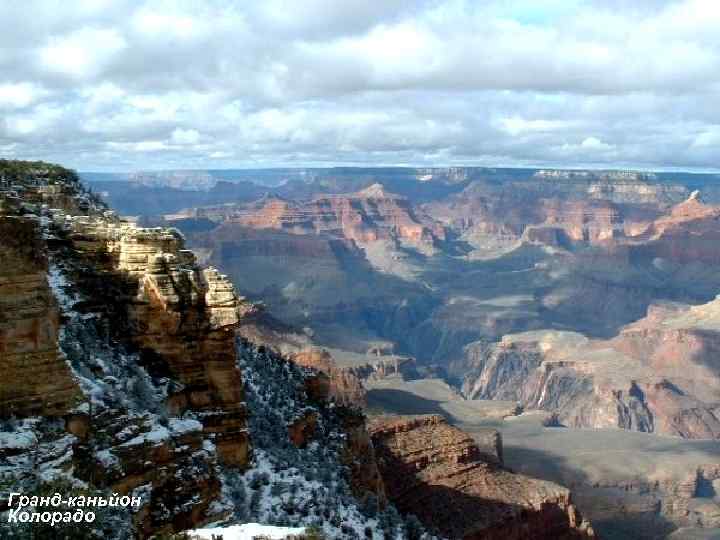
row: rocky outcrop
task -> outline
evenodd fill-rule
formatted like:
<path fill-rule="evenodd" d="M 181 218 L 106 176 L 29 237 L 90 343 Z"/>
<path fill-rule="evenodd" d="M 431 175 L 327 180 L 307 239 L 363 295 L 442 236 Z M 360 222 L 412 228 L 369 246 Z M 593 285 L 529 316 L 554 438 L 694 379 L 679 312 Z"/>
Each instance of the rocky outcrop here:
<path fill-rule="evenodd" d="M 215 449 L 205 436 L 202 423 L 194 420 L 170 419 L 161 424 L 152 414 L 136 415 L 116 410 L 106 410 L 92 418 L 91 429 L 75 446 L 73 460 L 76 475 L 80 478 L 123 495 L 130 495 L 141 498 L 141 506 L 137 507 L 132 517 L 138 536 L 143 537 L 186 530 L 200 523 L 222 520 L 229 516 L 231 508 L 221 503 L 221 483 Z"/>
<path fill-rule="evenodd" d="M 63 355 L 58 348 L 59 315 L 56 303 L 48 283 L 48 265 L 42 241 L 39 218 L 4 215 L 0 214 L 0 369 L 2 376 L 0 387 L 0 417 L 5 418 L 12 416 L 22 417 L 39 415 L 63 416 L 83 398 Z"/>
<path fill-rule="evenodd" d="M 229 516 L 230 510 L 221 493 L 220 465 L 241 468 L 249 466 L 249 444 L 241 374 L 236 364 L 235 329 L 251 305 L 238 297 L 228 279 L 212 268 L 201 268 L 176 230 L 139 228 L 123 222 L 75 184 L 61 180 L 54 184 L 40 176 L 31 178 L 11 193 L 0 190 L 0 362 L 3 374 L 0 384 L 0 417 L 14 417 L 3 424 L 3 447 L 8 440 L 11 447 L 2 468 L 19 489 L 37 489 L 38 484 L 71 474 L 89 486 L 140 497 L 142 505 L 124 524 L 140 538 L 160 533 L 172 533 Z"/>
<path fill-rule="evenodd" d="M 353 491 L 360 500 L 367 500 L 370 495 L 375 496 L 378 506 L 384 506 L 387 500 L 387 495 L 384 474 L 379 465 L 378 456 L 368 428 L 365 416 L 357 410 L 351 409 L 342 410 L 342 428 L 345 435 L 345 443 L 341 458 L 342 462 L 350 469 L 350 484 Z"/>
<path fill-rule="evenodd" d="M 80 252 L 84 271 L 91 273 L 106 270 L 100 281 L 118 281 L 128 297 L 115 300 L 115 307 L 126 320 L 124 325 L 117 324 L 116 335 L 137 347 L 152 369 L 164 371 L 180 384 L 168 397 L 167 403 L 170 413 L 179 415 L 186 411 L 201 412 L 206 432 L 216 446 L 222 462 L 230 465 L 245 466 L 249 460 L 241 375 L 236 365 L 235 336 L 234 331 L 243 315 L 253 308 L 238 298 L 231 283 L 214 268 L 202 269 L 196 264 L 194 254 L 185 248 L 182 235 L 170 229 L 144 229 L 101 218 L 70 219 L 67 234 L 72 246 Z M 103 268 L 97 268 L 97 258 L 108 257 Z M 60 223 L 64 218 L 57 214 L 54 219 Z"/>
<path fill-rule="evenodd" d="M 463 390 L 470 398 L 516 400 L 528 408 L 540 408 L 555 412 L 560 423 L 572 427 L 598 428 L 613 427 L 691 438 L 720 438 L 720 419 L 715 399 L 719 388 L 718 376 L 720 368 L 715 359 L 720 348 L 720 299 L 700 306 L 665 305 L 651 306 L 647 317 L 625 327 L 612 340 L 592 340 L 573 332 L 541 331 L 505 336 L 497 345 L 480 342 L 467 346 L 466 351 L 470 371 L 465 379 Z"/>
<path fill-rule="evenodd" d="M 361 244 L 378 240 L 398 240 L 430 245 L 445 239 L 445 230 L 426 216 L 417 214 L 405 198 L 384 191 L 383 185 L 375 184 L 363 190 L 351 194 L 317 196 L 308 201 L 295 202 L 274 198 L 240 209 L 232 210 L 223 218 L 241 225 L 258 229 L 277 229 L 300 235 L 323 234 L 355 241 Z"/>
<path fill-rule="evenodd" d="M 584 520 L 572 502 L 569 490 L 555 484 L 515 474 L 501 467 L 499 463 L 483 459 L 483 454 L 470 436 L 448 424 L 439 416 L 417 417 L 381 417 L 371 422 L 370 429 L 385 482 L 388 497 L 404 513 L 416 515 L 425 525 L 438 531 L 444 536 L 466 540 L 531 540 L 585 538 L 595 537 L 591 526 Z"/>
<path fill-rule="evenodd" d="M 361 381 L 356 375 L 351 368 L 338 367 L 331 355 L 326 350 L 319 348 L 311 348 L 291 354 L 291 358 L 296 364 L 313 369 L 327 376 L 329 380 L 328 397 L 342 404 L 351 405 L 362 408 L 366 403 L 366 392 Z"/>
<path fill-rule="evenodd" d="M 304 448 L 312 439 L 317 429 L 318 415 L 315 411 L 309 411 L 296 418 L 288 427 L 288 434 L 291 441 L 297 448 Z"/>

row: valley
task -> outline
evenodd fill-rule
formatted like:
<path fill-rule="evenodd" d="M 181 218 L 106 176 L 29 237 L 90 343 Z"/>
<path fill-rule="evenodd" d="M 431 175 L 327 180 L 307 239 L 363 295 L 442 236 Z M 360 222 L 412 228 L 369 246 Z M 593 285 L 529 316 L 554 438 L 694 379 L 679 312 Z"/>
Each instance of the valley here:
<path fill-rule="evenodd" d="M 288 325 L 281 340 L 294 354 L 325 349 L 349 392 L 366 403 L 371 414 L 439 414 L 483 443 L 490 429 L 501 432 L 505 463 L 516 471 L 569 486 L 602 538 L 712 538 L 718 531 L 715 477 L 720 457 L 720 366 L 716 355 L 720 331 L 719 270 L 720 192 L 714 175 L 457 168 L 420 170 L 327 170 L 271 187 L 257 200 L 178 208 L 165 215 L 139 212 L 144 223 L 178 227 L 204 263 L 219 266 L 249 299 L 262 299 L 266 313 Z"/>

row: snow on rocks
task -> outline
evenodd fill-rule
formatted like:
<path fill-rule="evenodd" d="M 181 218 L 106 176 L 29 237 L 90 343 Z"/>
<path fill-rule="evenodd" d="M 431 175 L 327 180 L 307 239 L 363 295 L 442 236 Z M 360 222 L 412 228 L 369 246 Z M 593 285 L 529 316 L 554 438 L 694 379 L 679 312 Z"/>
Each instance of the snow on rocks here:
<path fill-rule="evenodd" d="M 290 536 L 303 534 L 307 530 L 303 527 L 281 527 L 257 524 L 258 523 L 248 523 L 240 525 L 234 525 L 226 527 L 197 529 L 186 532 L 194 539 L 211 540 L 218 536 L 222 536 L 223 540 L 252 540 L 258 537 L 268 538 L 274 540 L 283 540 Z"/>

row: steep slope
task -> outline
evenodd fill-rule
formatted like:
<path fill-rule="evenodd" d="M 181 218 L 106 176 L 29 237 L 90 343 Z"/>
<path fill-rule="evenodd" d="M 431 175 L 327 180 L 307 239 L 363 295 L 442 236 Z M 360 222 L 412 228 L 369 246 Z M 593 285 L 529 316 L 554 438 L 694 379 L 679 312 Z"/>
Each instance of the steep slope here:
<path fill-rule="evenodd" d="M 6 414 L 21 416 L 44 415 L 61 415 L 67 413 L 81 398 L 80 390 L 57 347 L 59 324 L 58 308 L 48 283 L 48 265 L 39 232 L 40 226 L 37 218 L 5 215 L 0 214 L 0 353 L 4 383 L 0 389 L 0 409 Z"/>
<path fill-rule="evenodd" d="M 720 327 L 717 322 L 720 304 L 717 300 L 701 306 L 655 306 L 650 309 L 647 317 L 622 329 L 618 336 L 608 341 L 591 340 L 572 332 L 541 331 L 505 336 L 499 344 L 475 343 L 467 347 L 469 372 L 462 387 L 470 398 L 516 400 L 529 408 L 541 408 L 555 412 L 560 423 L 571 427 L 592 428 L 614 427 L 691 438 L 720 438 L 720 381 L 716 359 Z"/>
<path fill-rule="evenodd" d="M 476 443 L 467 434 L 449 425 L 439 416 L 417 417 L 380 417 L 373 421 L 370 428 L 386 483 L 389 497 L 403 511 L 413 513 L 427 526 L 437 530 L 444 536 L 466 540 L 552 540 L 595 537 L 592 529 L 582 518 L 571 502 L 569 490 L 554 484 L 511 473 L 497 462 L 484 458 Z"/>
<path fill-rule="evenodd" d="M 273 439 L 259 431 L 255 457 L 250 452 L 246 407 L 240 368 L 254 357 L 256 369 L 281 359 L 260 354 L 248 344 L 235 344 L 235 326 L 254 308 L 235 295 L 233 286 L 215 270 L 198 267 L 176 230 L 139 228 L 121 222 L 67 176 L 51 182 L 39 175 L 0 194 L 3 214 L 0 223 L 9 234 L 2 237 L 3 278 L 0 299 L 3 306 L 2 361 L 0 451 L 3 499 L 9 491 L 35 493 L 81 489 L 87 494 L 113 492 L 138 498 L 142 504 L 129 513 L 119 509 L 99 515 L 95 528 L 105 538 L 126 538 L 181 531 L 207 523 L 237 519 L 244 507 L 230 495 L 245 481 L 257 477 L 263 486 L 269 458 L 296 442 L 308 456 L 324 460 L 333 480 L 315 482 L 315 487 L 331 493 L 316 517 L 291 511 L 257 514 L 272 501 L 270 494 L 258 489 L 250 513 L 276 521 L 292 516 L 306 524 L 320 520 L 340 538 L 363 533 L 366 520 L 358 508 L 367 492 L 383 496 L 362 416 L 345 413 L 319 396 L 314 410 L 303 381 L 315 379 L 317 373 L 292 367 L 284 359 L 272 379 L 252 376 L 254 396 L 263 393 L 264 408 L 255 400 L 257 422 L 274 413 L 286 431 Z M 333 523 L 354 512 L 358 530 L 341 531 L 322 517 L 332 507 L 340 513 Z M 2 536 L 23 538 L 34 531 L 32 522 L 17 527 L 3 519 Z M 297 473 L 283 460 L 276 464 L 291 481 Z M 270 385 L 284 382 L 293 389 L 287 397 Z M 305 444 L 294 435 L 304 419 L 312 426 L 302 430 Z M 347 502 L 339 507 L 336 498 L 342 493 Z M 387 527 L 403 527 L 397 519 Z"/>
<path fill-rule="evenodd" d="M 578 333 L 549 330 L 507 335 L 498 343 L 477 342 L 466 347 L 469 371 L 465 378 L 464 391 L 473 398 L 519 400 L 524 406 L 556 411 L 562 423 L 576 427 L 615 427 L 692 438 L 720 438 L 720 420 L 718 414 L 720 399 L 720 368 L 715 361 L 720 329 L 718 299 L 695 306 L 673 302 L 657 302 L 649 306 L 645 317 L 621 327 L 615 337 L 605 340 L 589 339 Z M 659 270 L 667 267 L 677 267 L 676 279 L 682 279 L 681 264 L 690 275 L 712 264 L 718 255 L 717 242 L 719 208 L 701 203 L 698 193 L 693 193 L 688 200 L 673 207 L 668 214 L 654 221 L 643 236 L 627 241 L 628 256 L 634 261 L 649 261 Z"/>

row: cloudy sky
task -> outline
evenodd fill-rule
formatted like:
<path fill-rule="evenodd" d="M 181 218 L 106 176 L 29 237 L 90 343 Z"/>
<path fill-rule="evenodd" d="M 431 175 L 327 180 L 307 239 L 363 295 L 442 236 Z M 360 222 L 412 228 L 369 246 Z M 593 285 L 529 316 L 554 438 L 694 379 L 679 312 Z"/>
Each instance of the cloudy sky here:
<path fill-rule="evenodd" d="M 473 0 L 305 0 L 221 1 L 27 0 L 0 2 L 0 157 L 37 158 L 58 161 L 82 170 L 112 170 L 333 165 L 337 164 L 598 166 L 605 167 L 716 169 L 720 168 L 720 3 L 716 0 Z"/>

